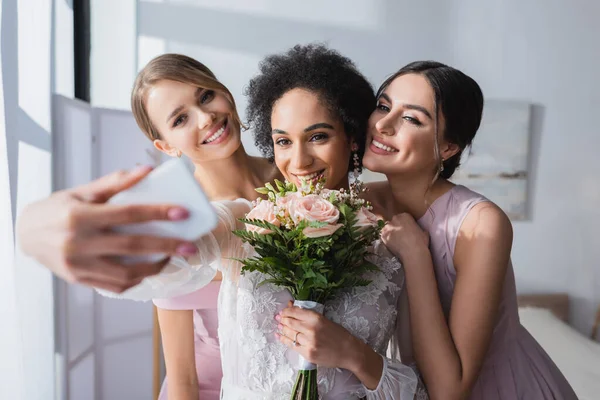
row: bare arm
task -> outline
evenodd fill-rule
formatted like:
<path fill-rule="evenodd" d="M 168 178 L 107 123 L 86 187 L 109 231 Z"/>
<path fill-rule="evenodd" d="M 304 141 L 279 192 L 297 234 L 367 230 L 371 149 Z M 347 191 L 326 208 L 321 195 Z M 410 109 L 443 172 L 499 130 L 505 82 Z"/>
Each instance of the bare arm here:
<path fill-rule="evenodd" d="M 410 315 L 408 294 L 405 286 L 400 294 L 397 320 L 396 335 L 396 339 L 398 343 L 402 363 L 409 366 L 415 362 L 414 358 L 411 331 Z"/>
<path fill-rule="evenodd" d="M 492 203 L 482 203 L 475 206 L 468 214 L 460 229 L 455 250 L 454 261 L 457 275 L 448 324 L 445 318 L 439 297 L 430 252 L 422 249 L 405 253 L 404 262 L 406 270 L 415 357 L 428 389 L 431 399 L 466 399 L 477 379 L 490 344 L 496 320 L 512 244 L 512 227 L 506 215 Z"/>
<path fill-rule="evenodd" d="M 180 400 L 198 400 L 199 394 L 198 381 L 195 360 L 193 314 L 193 310 L 169 310 L 158 308 L 158 316 L 160 327 L 168 381 L 168 398 Z"/>

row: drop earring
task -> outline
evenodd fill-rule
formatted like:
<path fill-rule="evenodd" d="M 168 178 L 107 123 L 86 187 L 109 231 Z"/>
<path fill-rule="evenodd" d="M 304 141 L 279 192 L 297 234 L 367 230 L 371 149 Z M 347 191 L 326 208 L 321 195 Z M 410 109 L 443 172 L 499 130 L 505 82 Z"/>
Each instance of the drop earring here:
<path fill-rule="evenodd" d="M 355 180 L 359 180 L 359 177 L 361 173 L 361 169 L 359 160 L 359 156 L 357 152 L 355 150 L 352 155 L 354 168 L 353 173 L 354 178 Z"/>

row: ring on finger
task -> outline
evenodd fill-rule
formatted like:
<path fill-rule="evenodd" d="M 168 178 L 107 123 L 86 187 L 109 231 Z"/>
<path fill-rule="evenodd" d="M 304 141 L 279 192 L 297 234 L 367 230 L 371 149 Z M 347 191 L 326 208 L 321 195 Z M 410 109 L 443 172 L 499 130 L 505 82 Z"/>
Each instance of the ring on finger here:
<path fill-rule="evenodd" d="M 294 337 L 293 344 L 294 347 L 299 346 L 299 344 L 297 340 L 298 336 L 300 332 L 297 331 Z"/>

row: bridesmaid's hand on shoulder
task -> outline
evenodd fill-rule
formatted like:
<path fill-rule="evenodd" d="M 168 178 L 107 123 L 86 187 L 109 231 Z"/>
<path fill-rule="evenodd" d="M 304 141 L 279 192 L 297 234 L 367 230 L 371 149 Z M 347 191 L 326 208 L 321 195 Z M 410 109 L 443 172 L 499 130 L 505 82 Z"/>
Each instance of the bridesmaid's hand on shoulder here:
<path fill-rule="evenodd" d="M 386 225 L 383 229 L 381 235 L 381 240 L 392 253 L 403 263 L 409 258 L 414 255 L 422 254 L 424 252 L 429 252 L 429 234 L 422 229 L 411 215 L 407 213 L 402 213 L 394 216 Z"/>

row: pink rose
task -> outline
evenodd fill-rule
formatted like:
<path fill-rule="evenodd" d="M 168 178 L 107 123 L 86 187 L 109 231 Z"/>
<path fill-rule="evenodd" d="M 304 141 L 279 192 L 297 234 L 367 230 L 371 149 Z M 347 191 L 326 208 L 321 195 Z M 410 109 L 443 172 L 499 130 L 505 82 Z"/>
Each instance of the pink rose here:
<path fill-rule="evenodd" d="M 373 227 L 377 225 L 378 220 L 377 216 L 364 207 L 361 207 L 356 214 L 357 221 L 354 226 L 358 228 L 358 232 L 363 231 L 369 227 Z"/>
<path fill-rule="evenodd" d="M 303 228 L 303 232 L 305 236 L 310 238 L 314 238 L 333 235 L 332 234 L 335 232 L 344 225 L 340 223 L 340 224 L 331 225 L 327 225 L 320 228 L 309 227 Z"/>
<path fill-rule="evenodd" d="M 258 204 L 246 215 L 246 219 L 255 219 L 264 221 L 272 224 L 279 227 L 280 226 L 280 222 L 277 218 L 275 211 L 274 205 L 271 201 L 263 200 L 259 200 Z M 254 225 L 246 224 L 246 228 L 248 231 L 255 232 L 259 234 L 267 234 L 272 233 L 272 231 L 264 228 L 259 227 Z"/>
<path fill-rule="evenodd" d="M 292 202 L 300 197 L 298 193 L 299 192 L 289 192 L 283 197 L 277 197 L 276 202 L 276 204 L 279 209 L 284 211 L 284 216 L 287 217 L 289 216 L 289 209 Z"/>
<path fill-rule="evenodd" d="M 339 210 L 330 202 L 316 195 L 308 195 L 303 197 L 299 197 L 289 204 L 289 211 L 291 219 L 297 224 L 301 221 L 313 221 L 324 222 L 330 224 L 336 224 L 339 218 Z"/>

